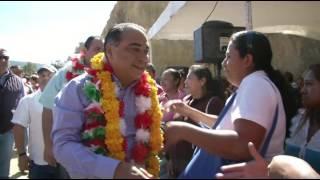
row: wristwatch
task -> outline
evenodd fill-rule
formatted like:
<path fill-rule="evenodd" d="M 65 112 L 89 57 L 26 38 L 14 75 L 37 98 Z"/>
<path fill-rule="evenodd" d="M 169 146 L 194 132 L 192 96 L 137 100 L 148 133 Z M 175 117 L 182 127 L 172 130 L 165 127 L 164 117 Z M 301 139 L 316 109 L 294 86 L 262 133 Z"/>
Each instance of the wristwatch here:
<path fill-rule="evenodd" d="M 21 152 L 23 153 L 19 153 L 18 156 L 20 157 L 26 155 L 26 152 Z"/>

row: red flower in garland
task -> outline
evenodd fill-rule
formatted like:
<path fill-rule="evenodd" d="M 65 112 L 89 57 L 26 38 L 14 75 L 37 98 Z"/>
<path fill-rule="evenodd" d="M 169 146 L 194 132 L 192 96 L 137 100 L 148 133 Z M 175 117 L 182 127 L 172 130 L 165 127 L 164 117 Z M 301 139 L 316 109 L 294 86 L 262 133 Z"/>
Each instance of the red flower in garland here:
<path fill-rule="evenodd" d="M 68 71 L 66 74 L 66 78 L 69 82 L 72 78 L 73 79 L 74 76 L 72 72 Z"/>
<path fill-rule="evenodd" d="M 88 74 L 90 74 L 92 76 L 96 77 L 97 76 L 97 72 L 99 71 L 89 68 L 86 69 L 86 70 Z"/>
<path fill-rule="evenodd" d="M 85 68 L 86 72 L 93 77 L 92 81 L 95 85 L 99 79 L 98 79 L 97 75 L 98 71 L 90 68 Z"/>
<path fill-rule="evenodd" d="M 85 123 L 84 125 L 84 129 L 87 130 L 94 128 L 96 128 L 101 125 L 98 121 L 94 121 L 90 123 Z"/>
<path fill-rule="evenodd" d="M 148 155 L 149 150 L 145 145 L 141 144 L 136 144 L 136 147 L 135 145 L 132 151 L 132 156 L 134 160 L 138 163 L 144 163 L 144 159 L 145 160 L 147 155 Z"/>
<path fill-rule="evenodd" d="M 149 96 L 151 89 L 149 85 L 148 84 L 144 84 L 139 82 L 136 86 L 135 90 L 135 94 L 138 95 L 142 95 L 146 97 L 150 97 Z"/>
<path fill-rule="evenodd" d="M 135 127 L 138 129 L 142 128 L 146 129 L 149 128 L 152 122 L 151 116 L 146 112 L 143 114 L 138 114 L 135 119 Z"/>
<path fill-rule="evenodd" d="M 147 77 L 146 73 L 143 73 L 141 78 L 137 84 L 135 88 L 135 94 L 138 95 L 142 95 L 146 97 L 149 97 L 151 91 L 151 87 L 150 86 L 147 82 Z"/>
<path fill-rule="evenodd" d="M 89 147 L 91 145 L 103 147 L 105 146 L 104 141 L 102 141 L 98 139 L 93 139 L 86 142 L 87 145 L 88 143 Z"/>
<path fill-rule="evenodd" d="M 85 66 L 84 65 L 80 63 L 78 58 L 73 58 L 75 59 L 72 59 L 73 68 L 76 70 L 83 70 Z"/>
<path fill-rule="evenodd" d="M 105 63 L 104 66 L 104 70 L 109 71 L 111 73 L 113 73 L 113 70 L 111 66 L 109 65 L 111 64 Z"/>
<path fill-rule="evenodd" d="M 102 109 L 95 106 L 89 109 L 86 109 L 86 113 L 87 112 L 98 114 L 103 114 L 103 110 Z"/>

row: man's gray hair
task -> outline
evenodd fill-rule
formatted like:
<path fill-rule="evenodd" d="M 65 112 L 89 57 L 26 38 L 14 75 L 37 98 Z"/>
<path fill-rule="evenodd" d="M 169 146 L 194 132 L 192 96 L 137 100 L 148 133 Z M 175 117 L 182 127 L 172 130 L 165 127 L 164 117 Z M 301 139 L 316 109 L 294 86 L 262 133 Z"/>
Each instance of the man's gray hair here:
<path fill-rule="evenodd" d="M 110 29 L 105 38 L 104 45 L 105 48 L 107 46 L 105 45 L 112 43 L 117 44 L 119 43 L 121 39 L 121 35 L 123 32 L 130 31 L 135 30 L 133 31 L 138 31 L 145 35 L 147 37 L 145 28 L 137 24 L 133 23 L 119 23 L 121 24 L 117 24 Z"/>

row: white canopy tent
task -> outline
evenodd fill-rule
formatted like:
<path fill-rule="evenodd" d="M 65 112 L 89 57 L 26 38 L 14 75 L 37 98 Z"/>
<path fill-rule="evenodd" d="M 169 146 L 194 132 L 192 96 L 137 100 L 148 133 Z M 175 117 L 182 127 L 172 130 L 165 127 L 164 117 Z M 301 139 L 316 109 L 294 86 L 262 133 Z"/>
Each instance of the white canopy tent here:
<path fill-rule="evenodd" d="M 216 7 L 207 21 L 214 20 L 218 20 L 230 22 L 235 26 L 240 26 L 250 28 L 251 25 L 254 30 L 267 33 L 281 33 L 297 35 L 320 40 L 320 2 L 314 1 L 251 1 L 180 1 L 170 1 L 166 8 L 148 31 L 148 36 L 152 39 L 185 40 L 193 40 L 193 32 L 203 24 L 216 3 Z"/>

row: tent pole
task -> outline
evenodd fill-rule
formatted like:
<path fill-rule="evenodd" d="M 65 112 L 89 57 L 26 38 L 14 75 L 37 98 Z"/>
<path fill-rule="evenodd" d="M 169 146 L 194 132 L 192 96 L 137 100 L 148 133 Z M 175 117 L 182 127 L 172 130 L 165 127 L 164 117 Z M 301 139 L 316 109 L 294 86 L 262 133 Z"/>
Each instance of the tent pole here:
<path fill-rule="evenodd" d="M 253 29 L 252 20 L 252 2 L 250 1 L 245 1 L 245 5 L 246 19 L 246 30 L 251 30 Z"/>

